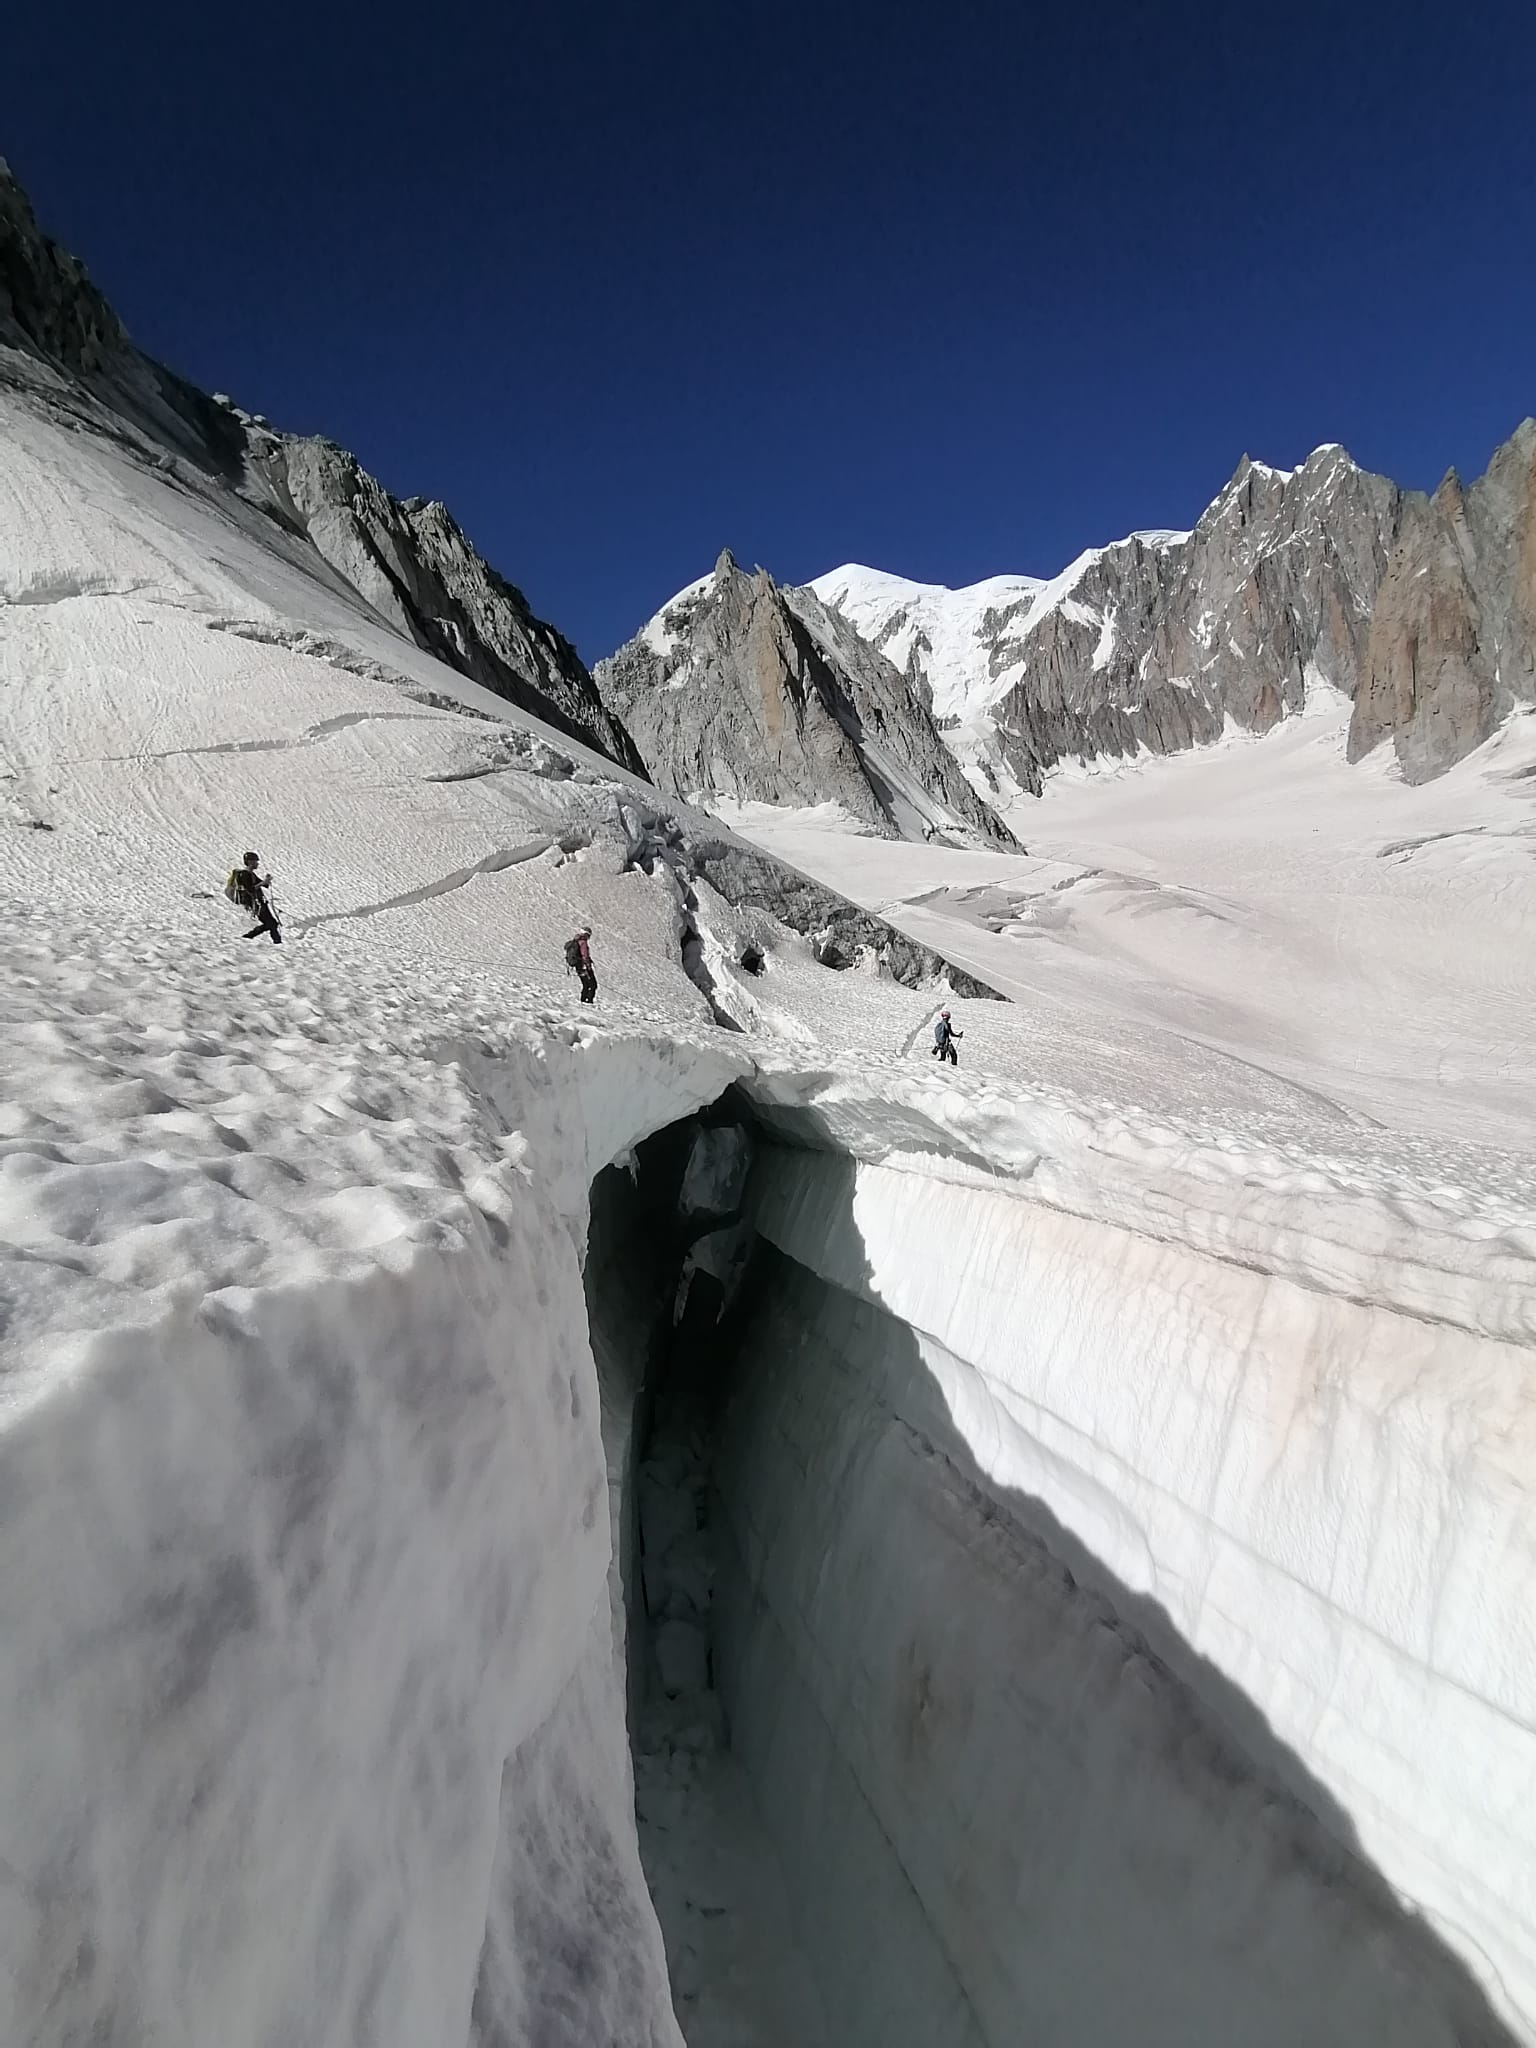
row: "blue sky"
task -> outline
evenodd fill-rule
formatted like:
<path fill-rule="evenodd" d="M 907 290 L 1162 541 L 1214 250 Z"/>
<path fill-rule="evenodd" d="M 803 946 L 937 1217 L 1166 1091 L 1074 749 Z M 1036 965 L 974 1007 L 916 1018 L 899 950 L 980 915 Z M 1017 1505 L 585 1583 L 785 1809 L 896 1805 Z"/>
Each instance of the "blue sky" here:
<path fill-rule="evenodd" d="M 487 556 L 594 660 L 728 546 L 793 581 L 854 558 L 934 582 L 1058 569 L 1083 547 L 1139 526 L 1190 524 L 1245 451 L 1286 466 L 1326 439 L 1411 486 L 1432 487 L 1449 464 L 1471 475 L 1536 402 L 1536 15 L 1530 4 L 1113 0 L 1070 11 L 998 4 L 482 6 L 319 5 L 111 7 L 83 0 L 67 13 L 32 6 L 7 22 L 0 141 L 49 230 L 82 256 L 144 347 L 278 423 L 341 440 L 397 492 L 443 497 Z"/>

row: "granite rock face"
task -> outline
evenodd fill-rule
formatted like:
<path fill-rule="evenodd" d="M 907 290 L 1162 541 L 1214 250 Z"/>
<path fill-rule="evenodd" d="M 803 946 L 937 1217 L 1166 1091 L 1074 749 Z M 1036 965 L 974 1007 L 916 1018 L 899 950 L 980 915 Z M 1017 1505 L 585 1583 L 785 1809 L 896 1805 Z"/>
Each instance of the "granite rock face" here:
<path fill-rule="evenodd" d="M 1536 422 L 1526 421 L 1469 489 L 1451 475 L 1431 501 L 1360 469 L 1339 446 L 1321 447 L 1292 473 L 1245 460 L 1190 534 L 1148 533 L 1085 554 L 1050 583 L 1005 577 L 955 592 L 849 566 L 817 579 L 816 589 L 948 708 L 942 726 L 978 787 L 1002 798 L 1040 790 L 1042 777 L 1062 760 L 1168 753 L 1216 739 L 1228 724 L 1262 733 L 1330 691 L 1354 701 L 1348 749 L 1352 761 L 1390 739 L 1409 782 L 1433 778 L 1491 735 L 1515 707 L 1536 701 Z"/>
<path fill-rule="evenodd" d="M 524 597 L 480 556 L 443 504 L 418 498 L 396 499 L 345 450 L 322 438 L 276 434 L 246 418 L 247 491 L 262 493 L 301 528 L 318 551 L 392 626 L 456 670 L 637 774 L 646 770 L 629 734 L 604 704 L 572 644 L 532 612 Z"/>
<path fill-rule="evenodd" d="M 1013 839 L 969 785 L 934 724 L 926 686 L 903 676 L 810 589 L 780 588 L 763 569 L 745 572 L 726 551 L 709 576 L 680 594 L 634 638 L 593 671 L 603 697 L 633 734 L 655 783 L 680 795 L 706 794 L 789 806 L 834 801 L 869 830 L 888 836 L 975 838 L 1012 846 Z"/>
<path fill-rule="evenodd" d="M 80 264 L 43 234 L 19 184 L 0 160 L 0 338 L 33 372 L 32 382 L 47 401 L 84 419 L 87 409 L 132 427 L 171 461 L 179 459 L 256 505 L 316 551 L 390 626 L 461 673 L 636 773 L 644 769 L 632 740 L 603 704 L 574 647 L 534 615 L 520 592 L 486 563 L 440 503 L 393 497 L 348 454 L 328 441 L 284 434 L 223 396 L 206 394 L 140 352 Z"/>
<path fill-rule="evenodd" d="M 1352 696 L 1362 671 L 1374 602 L 1398 529 L 1402 496 L 1389 481 L 1360 470 L 1340 448 L 1328 446 L 1288 473 L 1245 460 L 1190 534 L 1137 536 L 1090 554 L 997 626 L 985 651 L 989 671 L 988 712 L 1001 758 L 1023 789 L 1038 792 L 1043 774 L 1062 760 L 1170 753 L 1218 738 L 1227 722 L 1260 733 L 1304 707 L 1310 691 L 1325 687 Z"/>
<path fill-rule="evenodd" d="M 1351 761 L 1391 739 L 1405 779 L 1413 784 L 1434 778 L 1492 735 L 1515 707 L 1536 702 L 1536 419 L 1527 419 L 1496 453 L 1483 477 L 1466 489 L 1452 472 L 1431 499 L 1408 500 L 1400 538 L 1377 598 L 1360 688 L 1357 692 L 1348 740 Z"/>
<path fill-rule="evenodd" d="M 0 157 L 0 336 L 16 345 L 29 346 L 82 376 L 109 367 L 131 346 L 119 320 L 76 259 L 41 233 L 27 197 Z"/>

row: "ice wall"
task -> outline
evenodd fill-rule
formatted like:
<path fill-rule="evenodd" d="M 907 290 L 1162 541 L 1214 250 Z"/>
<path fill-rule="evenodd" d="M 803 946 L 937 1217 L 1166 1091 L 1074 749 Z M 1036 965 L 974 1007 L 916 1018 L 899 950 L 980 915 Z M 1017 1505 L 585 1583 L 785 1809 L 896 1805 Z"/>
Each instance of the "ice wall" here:
<path fill-rule="evenodd" d="M 525 2020 L 566 2000 L 576 1971 L 595 2010 L 666 2010 L 660 1958 L 628 1832 L 621 1721 L 604 1711 L 598 1649 L 607 1549 L 604 1476 L 583 1408 L 597 1397 L 584 1344 L 558 1314 L 510 1328 L 503 1308 L 511 1285 L 581 1305 L 569 1240 L 529 1203 L 505 1248 L 487 1228 L 457 1252 L 417 1253 L 359 1283 L 217 1299 L 153 1331 L 125 1331 L 83 1345 L 75 1376 L 0 1436 L 6 1568 L 1 1576 L 0 1805 L 28 1863 L 0 1883 L 0 2039 L 29 2045 L 89 2039 L 230 2044 L 466 2041 L 474 2015 L 486 2042 L 532 2039 Z M 607 1899 L 613 1936 L 593 1940 L 593 1886 Z M 579 1729 L 597 1722 L 609 1732 L 571 1765 Z M 636 2043 L 672 2037 L 637 2027 Z"/>
<path fill-rule="evenodd" d="M 773 1149 L 754 1170 L 749 1209 L 773 1248 L 721 1333 L 720 1374 L 738 1383 L 716 1489 L 734 1533 L 719 1638 L 735 1747 L 774 1835 L 830 2037 L 854 2044 L 1155 2041 L 1507 2041 L 1443 1939 L 1511 2013 L 1530 2010 L 1532 1851 L 1530 1536 L 1520 1518 L 1532 1450 L 1518 1351 L 1423 1315 L 1363 1305 L 1300 1283 L 1310 1239 L 1277 1237 L 1288 1278 L 1047 1206 L 1019 1111 L 984 1103 L 999 1168 L 963 1137 L 968 1098 L 889 1075 L 808 1074 L 753 1054 L 638 1038 L 494 1039 L 429 1041 L 383 1072 L 365 1044 L 305 1054 L 254 1151 L 232 1158 L 222 1118 L 152 1102 L 153 1160 L 13 1147 L 42 1280 L 9 1330 L 0 1449 L 0 2042 L 226 2045 L 678 2048 L 661 1944 L 637 1856 L 610 1555 L 634 1545 L 626 1498 L 645 1368 L 634 1337 L 660 1310 L 653 1219 L 596 1204 L 583 1300 L 589 1182 L 637 1141 L 736 1089 L 804 1124 L 808 1108 L 893 1164 Z M 720 1139 L 698 1154 L 687 1229 L 728 1224 L 740 1162 Z M 713 1227 L 690 1256 L 723 1299 L 739 1270 L 740 1235 Z M 1085 1144 L 1064 1186 L 1136 1201 Z M 69 1084 L 86 1116 L 100 1066 L 81 1058 Z M 52 1319 L 34 1347 L 25 1313 L 45 1292 Z M 175 1058 L 223 1062 L 211 1034 Z M 203 1095 L 222 1106 L 236 1086 L 218 1068 Z M 1373 1870 L 1433 1916 L 1415 1920 Z"/>
<path fill-rule="evenodd" d="M 12 1145 L 8 1170 L 30 1168 L 34 1217 L 107 1219 L 125 1181 L 150 1221 L 114 1240 L 138 1287 L 66 1297 L 81 1321 L 32 1351 L 22 1316 L 8 1329 L 0 1467 L 0 2032 L 7 2048 L 158 2044 L 163 2048 L 464 2048 L 613 2042 L 617 2048 L 678 2048 L 661 1940 L 638 1860 L 622 1688 L 609 1604 L 610 1523 L 597 1383 L 579 1267 L 589 1172 L 653 1126 L 719 1091 L 715 1067 L 639 1046 L 556 1052 L 509 1047 L 481 1090 L 451 1061 L 373 1077 L 352 1125 L 353 1081 L 311 1064 L 317 1106 L 285 1130 L 282 1175 L 246 1151 L 177 1158 L 172 1127 L 148 1164 L 68 1163 Z M 152 1287 L 145 1251 L 179 1226 L 160 1214 L 198 1213 L 222 1268 L 200 1287 L 183 1228 L 175 1288 Z M 235 1235 L 265 1195 L 266 1250 Z M 414 1177 L 378 1193 L 391 1142 Z M 188 1111 L 187 1150 L 206 1134 Z"/>
<path fill-rule="evenodd" d="M 782 1255 L 755 1279 L 719 1483 L 739 1562 L 722 1596 L 731 1730 L 777 1836 L 840 2039 L 901 2044 L 1137 2039 L 1175 2044 L 1501 2040 L 1485 1989 L 1529 2037 L 1534 1746 L 1518 1688 L 1531 1665 L 1528 1537 L 1517 1518 L 1520 1355 L 1505 1347 L 980 1189 L 811 1153 L 775 1152 L 758 1164 L 752 1214 Z"/>

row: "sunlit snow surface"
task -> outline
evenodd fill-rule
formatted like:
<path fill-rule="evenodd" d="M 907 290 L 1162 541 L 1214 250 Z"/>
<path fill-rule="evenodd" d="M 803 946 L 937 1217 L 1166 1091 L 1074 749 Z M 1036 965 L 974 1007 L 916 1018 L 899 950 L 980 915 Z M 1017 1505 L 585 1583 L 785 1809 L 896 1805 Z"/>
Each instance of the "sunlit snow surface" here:
<path fill-rule="evenodd" d="M 925 1056 L 933 1002 L 776 938 L 744 1034 L 722 1032 L 677 960 L 677 907 L 664 880 L 624 867 L 626 780 L 394 638 L 260 517 L 9 397 L 0 404 L 0 895 L 3 899 L 5 1373 L 0 1399 L 0 2039 L 251 2043 L 675 2042 L 659 1938 L 640 1879 L 606 1593 L 609 1532 L 579 1270 L 589 1178 L 641 1137 L 742 1081 L 766 1118 L 856 1158 L 863 1287 L 989 1379 L 956 1382 L 953 1408 L 984 1469 L 1037 1493 L 1259 1707 L 1352 1819 L 1365 1852 L 1424 1909 L 1529 2037 L 1536 2009 L 1536 1680 L 1531 1529 L 1533 799 L 1525 726 L 1423 791 L 1345 765 L 1329 720 L 1053 792 L 1017 817 L 1030 857 L 932 852 L 754 815 L 749 830 L 1014 994 L 1013 1005 L 960 1004 L 963 1068 L 940 1075 Z M 764 1226 L 829 1270 L 853 1263 L 811 1168 L 776 1184 Z M 246 941 L 219 887 L 247 845 L 272 868 L 289 942 Z M 578 920 L 593 925 L 600 1003 L 581 1012 L 559 948 Z M 719 960 L 762 925 L 704 901 Z M 1050 1360 L 1019 1349 L 1029 1286 Z M 1140 1330 L 1147 1382 L 1125 1382 Z"/>

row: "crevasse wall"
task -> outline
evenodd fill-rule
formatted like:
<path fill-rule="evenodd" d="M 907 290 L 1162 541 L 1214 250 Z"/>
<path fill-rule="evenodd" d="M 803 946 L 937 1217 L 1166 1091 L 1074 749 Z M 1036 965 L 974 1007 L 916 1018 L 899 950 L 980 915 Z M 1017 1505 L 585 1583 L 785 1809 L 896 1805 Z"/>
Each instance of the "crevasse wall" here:
<path fill-rule="evenodd" d="M 775 1150 L 759 1161 L 751 1213 L 778 1255 L 751 1305 L 719 1477 L 737 1555 L 720 1600 L 731 1725 L 777 1837 L 844 2039 L 927 2045 L 1109 2039 L 1444 2043 L 1505 2038 L 1482 1993 L 1530 2038 L 1535 1755 L 1521 1675 L 1533 1669 L 1530 1532 L 1520 1521 L 1521 1353 L 1443 1326 L 1369 1307 L 994 1191 L 812 1153 Z"/>
<path fill-rule="evenodd" d="M 243 1219 L 224 1148 L 178 1156 L 168 1136 L 145 1178 L 162 1215 L 206 1215 L 220 1265 L 163 1295 L 132 1286 L 66 1300 L 78 1324 L 31 1350 L 9 1330 L 0 1411 L 0 2036 L 7 2047 L 208 2048 L 356 2048 L 553 2048 L 600 2040 L 625 2048 L 678 2048 L 661 1940 L 641 1871 L 608 1577 L 611 1537 L 600 1405 L 579 1262 L 591 1174 L 641 1136 L 717 1095 L 732 1073 L 696 1047 L 510 1045 L 478 1060 L 465 1048 L 369 1076 L 366 1147 L 347 1129 L 350 1071 L 314 1079 L 327 1109 L 296 1104 L 266 1245 L 228 1253 Z M 68 1192 L 86 1206 L 119 1166 L 85 1162 Z M 350 1139 L 361 1185 L 333 1197 L 336 1151 Z M 380 1194 L 387 1141 L 403 1169 Z"/>
<path fill-rule="evenodd" d="M 1109 2040 L 1135 2007 L 1137 2039 L 1253 2041 L 1254 1985 L 1320 1986 L 1303 2036 L 1433 2042 L 1501 2040 L 1415 1923 L 1334 1848 L 1352 1835 L 1514 2010 L 1529 2002 L 1532 1770 L 1519 1686 L 1533 1663 L 1519 1475 L 1532 1460 L 1517 1352 L 990 1190 L 848 1159 L 774 1153 L 756 1176 L 755 1215 L 781 1267 L 775 1302 L 750 1316 L 722 1478 L 740 1560 L 721 1604 L 736 1730 L 847 2041 Z M 366 1051 L 302 1073 L 325 1106 L 283 1119 L 281 1192 L 249 1239 L 216 1125 L 166 1126 L 152 1183 L 161 1214 L 209 1216 L 210 1265 L 170 1293 L 49 1276 L 69 1312 L 34 1354 L 9 1330 L 0 1464 L 0 2041 L 330 2048 L 589 2043 L 677 2048 L 660 1944 L 637 1855 L 608 1575 L 611 1538 L 598 1390 L 579 1268 L 591 1178 L 637 1140 L 741 1084 L 760 1106 L 826 1104 L 865 1148 L 953 1144 L 968 1103 L 892 1076 L 814 1075 L 684 1043 L 544 1040 L 439 1047 L 355 1089 Z M 118 1164 L 68 1166 L 82 1210 Z M 360 1184 L 335 1191 L 341 1142 Z"/>
<path fill-rule="evenodd" d="M 523 2023 L 568 1995 L 570 1973 L 602 1968 L 614 2006 L 645 1996 L 664 2014 L 660 1961 L 627 1835 L 622 1722 L 607 1715 L 593 1622 L 603 1607 L 608 1524 L 590 1367 L 559 1314 L 509 1330 L 503 1306 L 512 1287 L 556 1301 L 577 1287 L 573 1253 L 528 1205 L 500 1246 L 485 1225 L 459 1246 L 406 1250 L 357 1281 L 212 1302 L 151 1331 L 123 1331 L 84 1345 L 75 1376 L 4 1433 L 0 1795 L 8 1845 L 0 1901 L 0 2039 L 45 2047 L 79 2039 L 262 2048 L 274 2041 L 466 2041 L 473 2003 L 490 2042 L 531 2039 Z M 583 1873 L 629 1907 L 630 1934 L 577 1953 L 589 1902 L 571 1891 Z M 586 1829 L 580 1859 L 566 1853 L 571 1830 Z M 581 1730 L 605 1726 L 583 1759 Z"/>

